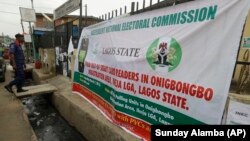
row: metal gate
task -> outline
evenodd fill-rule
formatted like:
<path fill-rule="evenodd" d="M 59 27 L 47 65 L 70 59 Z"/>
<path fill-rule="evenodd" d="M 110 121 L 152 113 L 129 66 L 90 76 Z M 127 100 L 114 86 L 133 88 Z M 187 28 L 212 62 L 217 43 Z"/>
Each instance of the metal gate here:
<path fill-rule="evenodd" d="M 72 21 L 59 26 L 55 27 L 55 33 L 54 40 L 55 44 L 54 44 L 56 52 L 56 72 L 57 74 L 61 74 L 66 76 L 71 77 L 70 64 L 70 59 L 68 55 L 68 45 L 72 35 L 74 39 L 78 40 L 78 26 L 73 24 L 74 21 Z M 78 44 L 74 44 L 74 48 L 76 48 Z M 73 36 L 76 35 L 77 35 L 77 37 Z"/>

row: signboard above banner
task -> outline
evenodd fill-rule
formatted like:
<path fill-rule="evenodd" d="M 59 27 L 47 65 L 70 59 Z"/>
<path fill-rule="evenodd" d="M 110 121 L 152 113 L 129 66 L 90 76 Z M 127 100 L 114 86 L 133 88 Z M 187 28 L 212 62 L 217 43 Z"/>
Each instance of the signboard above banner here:
<path fill-rule="evenodd" d="M 30 43 L 32 42 L 31 37 L 29 34 L 25 34 L 24 37 L 25 42 Z"/>
<path fill-rule="evenodd" d="M 35 11 L 34 9 L 24 8 L 20 7 L 19 10 L 20 8 L 21 19 L 22 21 L 29 22 L 36 22 L 36 18 Z"/>
<path fill-rule="evenodd" d="M 80 4 L 80 0 L 69 0 L 55 10 L 54 11 L 54 20 L 58 19 L 76 10 L 80 7 L 79 4 Z"/>

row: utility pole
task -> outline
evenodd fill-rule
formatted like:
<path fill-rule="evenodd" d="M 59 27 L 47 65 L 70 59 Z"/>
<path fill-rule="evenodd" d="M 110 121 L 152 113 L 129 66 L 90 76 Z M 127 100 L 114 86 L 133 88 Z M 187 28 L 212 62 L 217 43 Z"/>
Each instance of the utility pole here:
<path fill-rule="evenodd" d="M 80 40 L 82 26 L 82 0 L 80 0 L 80 4 L 79 5 L 80 9 L 80 13 L 79 24 L 79 38 Z"/>
<path fill-rule="evenodd" d="M 24 28 L 23 23 L 21 18 L 21 25 L 23 33 L 24 33 Z"/>
<path fill-rule="evenodd" d="M 85 26 L 87 26 L 87 4 L 85 4 Z"/>
<path fill-rule="evenodd" d="M 31 22 L 29 22 L 30 34 L 32 42 L 33 51 L 34 59 L 36 60 L 37 59 L 36 54 L 35 46 L 34 43 L 33 30 L 31 26 Z M 33 0 L 31 0 L 31 4 L 33 10 L 34 9 Z"/>
<path fill-rule="evenodd" d="M 34 9 L 33 0 L 31 0 L 31 4 L 33 10 Z"/>

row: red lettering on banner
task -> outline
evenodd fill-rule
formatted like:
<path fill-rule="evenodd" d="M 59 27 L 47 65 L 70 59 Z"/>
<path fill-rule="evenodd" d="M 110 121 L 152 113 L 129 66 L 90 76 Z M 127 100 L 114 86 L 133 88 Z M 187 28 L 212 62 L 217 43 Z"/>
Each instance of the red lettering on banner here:
<path fill-rule="evenodd" d="M 160 91 L 155 89 L 144 87 L 146 86 L 139 86 L 139 94 L 152 98 L 159 100 L 160 98 Z"/>
<path fill-rule="evenodd" d="M 205 87 L 198 86 L 197 91 L 196 97 L 199 98 L 203 98 L 203 93 L 205 89 L 203 88 Z"/>
<path fill-rule="evenodd" d="M 191 85 L 189 90 L 189 94 L 192 96 L 195 96 L 195 90 L 197 86 L 195 85 Z"/>
<path fill-rule="evenodd" d="M 190 84 L 184 83 L 182 89 L 182 93 L 184 94 L 188 94 L 189 92 L 188 93 L 189 87 Z"/>
<path fill-rule="evenodd" d="M 101 65 L 101 71 L 106 72 L 108 72 L 109 67 L 104 65 Z"/>
<path fill-rule="evenodd" d="M 175 90 L 175 87 L 176 81 L 174 80 L 171 81 L 170 90 Z"/>
<path fill-rule="evenodd" d="M 93 69 L 100 69 L 98 70 L 102 72 L 93 71 L 93 70 L 89 71 L 89 74 L 96 77 L 101 79 L 108 83 L 113 85 L 117 88 L 118 88 L 135 93 L 136 93 L 137 88 L 135 88 L 134 84 L 128 81 L 121 82 L 123 78 L 124 79 L 131 80 L 137 82 L 139 81 L 144 84 L 150 84 L 154 86 L 178 92 L 178 93 L 188 95 L 195 98 L 202 99 L 206 101 L 211 101 L 213 97 L 214 91 L 212 88 L 205 88 L 205 87 L 194 84 L 184 83 L 180 81 L 172 80 L 167 78 L 156 76 L 149 77 L 149 75 L 145 74 L 141 74 L 137 72 L 134 72 L 120 69 L 108 66 L 89 62 L 85 62 L 85 65 Z M 147 87 L 145 91 L 141 85 L 139 88 L 139 94 L 156 99 L 160 99 L 160 91 L 153 89 L 148 89 Z M 110 78 L 112 77 L 108 75 L 112 75 L 122 79 L 118 80 L 114 78 Z"/>
<path fill-rule="evenodd" d="M 211 101 L 211 100 L 213 96 L 213 89 L 209 88 L 207 90 L 206 88 L 205 95 L 205 100 L 210 101 Z"/>
<path fill-rule="evenodd" d="M 182 84 L 179 80 L 176 85 L 176 90 L 177 92 L 181 92 L 182 88 Z"/>
<path fill-rule="evenodd" d="M 105 81 L 111 84 L 112 82 L 111 81 L 111 77 L 106 75 L 105 76 Z"/>
<path fill-rule="evenodd" d="M 178 92 L 178 93 L 187 94 L 187 95 L 201 99 L 203 99 L 207 101 L 211 101 L 213 97 L 213 89 L 211 88 L 205 88 L 202 86 L 200 86 L 193 84 L 184 83 L 180 81 L 177 81 L 163 78 L 163 77 L 152 76 L 150 80 L 151 85 L 156 86 L 167 89 Z"/>
<path fill-rule="evenodd" d="M 189 109 L 186 104 L 186 99 L 182 97 L 178 96 L 168 93 L 164 92 L 163 94 L 163 98 L 162 101 L 177 107 L 181 108 L 185 110 L 188 110 Z"/>
<path fill-rule="evenodd" d="M 114 81 L 112 81 L 114 86 L 117 88 L 122 88 L 122 82 L 121 81 L 114 78 L 112 80 Z"/>
<path fill-rule="evenodd" d="M 90 63 L 89 62 L 85 62 L 85 65 L 86 67 L 90 67 Z"/>
<path fill-rule="evenodd" d="M 134 84 L 132 83 L 127 82 L 123 82 L 123 86 L 124 90 L 129 91 L 135 93 L 136 93 L 134 86 Z"/>
<path fill-rule="evenodd" d="M 142 74 L 141 77 L 141 82 L 147 84 L 149 83 L 149 76 L 145 74 Z"/>

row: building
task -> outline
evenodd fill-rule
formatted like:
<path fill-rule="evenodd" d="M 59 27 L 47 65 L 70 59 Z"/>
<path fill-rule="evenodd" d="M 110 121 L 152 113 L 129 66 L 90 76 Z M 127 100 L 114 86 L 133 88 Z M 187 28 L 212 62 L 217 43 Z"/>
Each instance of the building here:
<path fill-rule="evenodd" d="M 67 15 L 54 21 L 53 18 L 53 14 L 36 13 L 36 21 L 34 25 L 33 31 L 36 50 L 40 54 L 38 58 L 42 61 L 42 60 L 46 60 L 44 58 L 44 52 L 51 52 L 51 50 L 55 50 L 56 58 L 56 68 L 56 72 L 60 74 L 70 75 L 69 69 L 68 58 L 67 54 L 68 46 L 71 37 L 72 35 L 74 46 L 74 48 L 76 48 L 78 43 L 78 41 L 81 31 L 81 29 L 87 26 L 98 23 L 98 22 L 103 21 L 102 20 L 92 16 L 83 16 L 82 19 L 82 24 L 83 25 L 79 26 L 79 16 L 77 15 Z M 64 56 L 63 59 L 59 59 L 60 57 L 58 56 Z"/>
<path fill-rule="evenodd" d="M 11 42 L 13 42 L 14 39 L 13 39 L 7 35 L 4 35 L 0 36 L 0 45 L 4 47 L 8 47 Z"/>
<path fill-rule="evenodd" d="M 68 44 L 71 34 L 75 37 L 80 35 L 78 34 L 80 33 L 78 29 L 79 25 L 79 16 L 75 15 L 67 15 L 61 18 L 54 21 L 53 20 L 53 14 L 43 13 L 36 13 L 36 21 L 34 24 L 33 33 L 35 36 L 36 43 L 35 46 L 46 48 L 53 47 L 52 42 L 48 42 L 48 39 L 47 41 L 43 43 L 44 42 L 40 39 L 39 38 L 46 33 L 50 33 L 55 30 L 55 34 L 54 34 L 56 37 L 61 36 L 65 42 L 64 44 Z M 82 26 L 80 27 L 85 27 L 90 25 L 95 24 L 103 20 L 101 20 L 95 17 L 91 16 L 83 16 L 82 19 Z M 57 44 L 57 41 L 54 42 Z"/>

